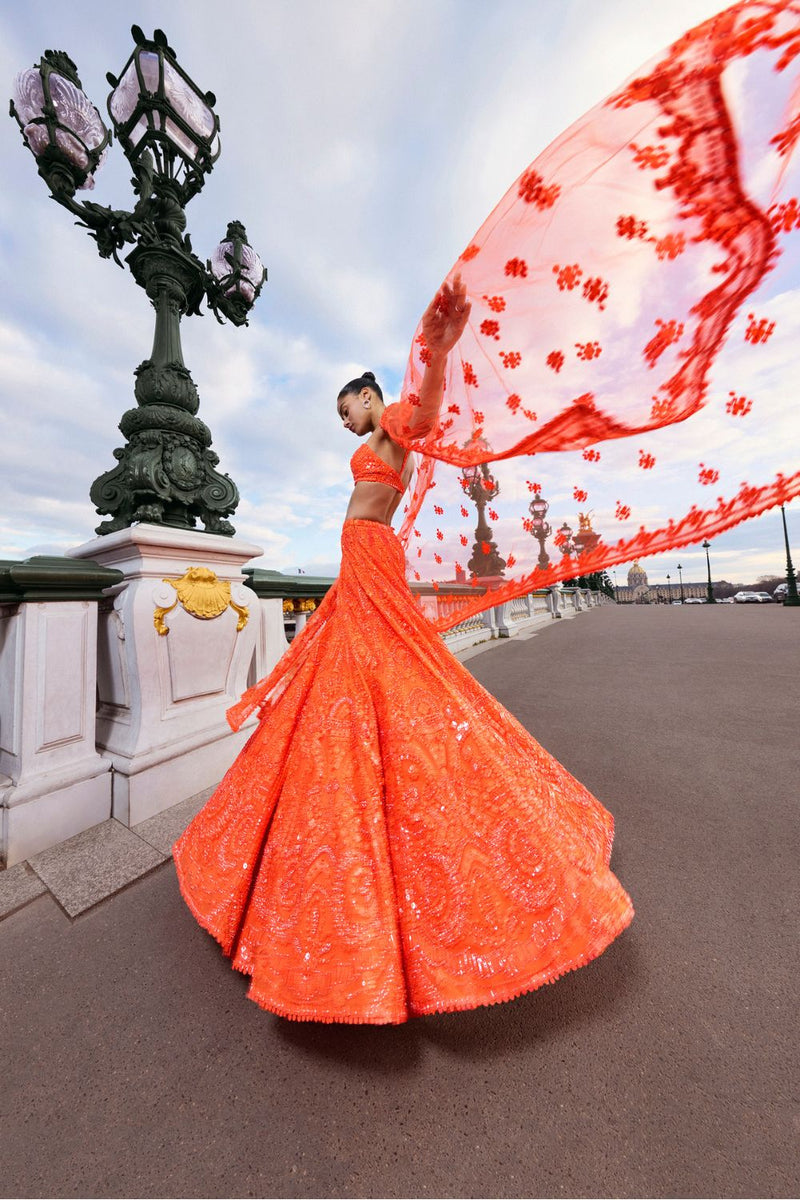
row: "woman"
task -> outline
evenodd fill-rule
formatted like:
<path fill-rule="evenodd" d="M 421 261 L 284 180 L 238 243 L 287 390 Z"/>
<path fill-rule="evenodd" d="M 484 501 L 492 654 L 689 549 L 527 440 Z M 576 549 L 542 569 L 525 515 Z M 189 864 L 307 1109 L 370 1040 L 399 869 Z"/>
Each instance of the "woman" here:
<path fill-rule="evenodd" d="M 405 581 L 403 552 L 390 523 L 411 474 L 408 454 L 387 434 L 381 390 L 370 372 L 343 387 L 336 404 L 346 429 L 367 440 L 350 460 L 355 482 L 342 533 L 342 571 L 316 613 L 268 678 L 252 688 L 228 714 L 234 729 L 258 706 L 261 722 L 215 793 L 173 848 L 179 882 L 188 906 L 240 970 L 252 976 L 249 997 L 268 1010 L 292 1019 L 362 1023 L 400 1023 L 413 1016 L 504 1001 L 555 979 L 599 955 L 632 919 L 632 902 L 608 868 L 614 819 L 452 656 L 423 616 Z M 413 433 L 424 437 L 441 405 L 445 361 L 470 316 L 464 287 L 458 276 L 435 297 L 422 320 L 429 358 L 420 390 Z"/>

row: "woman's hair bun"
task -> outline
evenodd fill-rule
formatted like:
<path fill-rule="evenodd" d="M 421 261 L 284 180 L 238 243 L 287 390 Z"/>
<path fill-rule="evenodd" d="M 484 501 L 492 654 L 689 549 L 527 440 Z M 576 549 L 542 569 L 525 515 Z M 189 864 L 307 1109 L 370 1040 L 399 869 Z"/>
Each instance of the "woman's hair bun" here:
<path fill-rule="evenodd" d="M 357 379 L 353 379 L 343 387 L 338 396 L 339 400 L 348 395 L 358 395 L 366 385 L 374 391 L 381 401 L 383 401 L 383 394 L 381 389 L 376 380 L 374 373 L 370 371 L 365 371 Z"/>

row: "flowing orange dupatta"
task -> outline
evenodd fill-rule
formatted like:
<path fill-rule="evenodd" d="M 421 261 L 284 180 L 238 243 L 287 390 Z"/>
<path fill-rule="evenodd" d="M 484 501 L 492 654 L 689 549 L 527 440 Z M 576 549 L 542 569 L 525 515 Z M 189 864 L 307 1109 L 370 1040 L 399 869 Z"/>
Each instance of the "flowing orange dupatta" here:
<path fill-rule="evenodd" d="M 800 131 L 800 1 L 744 0 L 694 29 L 564 133 L 523 172 L 462 253 L 447 279 L 461 273 L 472 307 L 469 325 L 447 361 L 445 396 L 436 426 L 425 437 L 413 436 L 413 413 L 428 353 L 420 326 L 415 337 L 399 402 L 383 419 L 392 436 L 422 456 L 401 529 L 410 580 L 430 581 L 443 598 L 454 581 L 474 584 L 436 622 L 442 630 L 474 613 L 538 587 L 700 541 L 799 494 L 797 396 L 800 319 L 800 213 L 797 142 Z"/>

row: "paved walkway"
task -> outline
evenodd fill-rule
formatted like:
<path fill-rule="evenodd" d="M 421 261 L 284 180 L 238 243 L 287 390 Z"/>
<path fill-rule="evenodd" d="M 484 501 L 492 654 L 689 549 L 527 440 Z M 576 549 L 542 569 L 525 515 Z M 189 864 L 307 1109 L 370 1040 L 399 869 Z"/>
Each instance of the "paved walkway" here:
<path fill-rule="evenodd" d="M 244 999 L 248 980 L 234 972 L 183 905 L 162 843 L 133 834 L 162 856 L 120 892 L 70 918 L 51 892 L 35 895 L 0 923 L 2 1075 L 3 1196 L 797 1196 L 797 945 L 798 613 L 770 605 L 678 608 L 601 608 L 576 621 L 558 622 L 529 640 L 504 643 L 470 659 L 469 667 L 555 755 L 614 811 L 619 831 L 612 864 L 634 897 L 638 917 L 626 933 L 595 963 L 530 996 L 488 1009 L 418 1020 L 398 1028 L 324 1027 L 281 1021 Z"/>

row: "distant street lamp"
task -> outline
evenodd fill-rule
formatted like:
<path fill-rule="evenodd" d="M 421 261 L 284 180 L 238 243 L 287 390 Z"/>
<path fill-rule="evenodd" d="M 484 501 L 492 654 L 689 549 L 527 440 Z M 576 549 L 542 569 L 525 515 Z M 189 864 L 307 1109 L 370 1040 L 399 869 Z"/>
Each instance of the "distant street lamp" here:
<path fill-rule="evenodd" d="M 93 187 L 95 173 L 102 165 L 112 135 L 83 91 L 75 64 L 64 51 L 46 51 L 38 64 L 16 76 L 11 111 L 54 199 L 76 216 L 96 242 L 100 255 L 121 264 L 117 253 L 128 243 L 134 247 L 125 260 L 156 311 L 152 355 L 135 370 L 137 406 L 123 414 L 119 427 L 128 442 L 113 453 L 119 464 L 94 481 L 89 493 L 99 513 L 111 515 L 96 530 L 104 535 L 143 520 L 189 530 L 199 517 L 207 531 L 231 536 L 235 530 L 225 518 L 235 511 L 240 494 L 230 477 L 215 470 L 219 457 L 211 450 L 211 430 L 196 416 L 200 397 L 182 356 L 180 333 L 181 316 L 199 313 L 203 298 L 218 318 L 243 325 L 267 275 L 240 222 L 231 222 L 211 261 L 205 264 L 194 254 L 186 228 L 186 205 L 201 189 L 221 150 L 214 94 L 201 91 L 178 64 L 163 32 L 157 29 L 150 41 L 135 24 L 131 31 L 136 46 L 120 76 L 107 75 L 112 90 L 107 103 L 115 133 L 134 172 L 133 188 L 138 198 L 131 212 L 74 199 L 76 191 Z"/>
<path fill-rule="evenodd" d="M 782 503 L 781 508 L 786 554 L 787 567 L 786 572 L 787 592 L 783 602 L 784 606 L 800 606 L 800 596 L 798 593 L 797 582 L 793 566 L 790 550 L 785 511 L 785 507 Z"/>
<path fill-rule="evenodd" d="M 617 574 L 616 569 L 613 570 L 614 582 L 615 602 L 619 603 L 618 589 Z"/>
<path fill-rule="evenodd" d="M 499 484 L 490 471 L 486 462 L 465 467 L 460 480 L 463 491 L 475 504 L 478 510 L 478 521 L 475 531 L 475 542 L 473 546 L 472 555 L 467 565 L 472 574 L 481 578 L 502 576 L 507 563 L 499 554 L 496 543 L 492 539 L 492 530 L 485 518 L 485 510 L 487 503 L 499 494 Z"/>
<path fill-rule="evenodd" d="M 671 577 L 669 573 L 666 574 L 667 586 L 667 602 L 671 604 L 671 594 L 670 581 Z"/>
<path fill-rule="evenodd" d="M 709 551 L 711 543 L 706 539 L 702 544 L 702 546 L 706 553 L 707 563 L 707 603 L 716 603 L 713 593 L 710 566 Z"/>
<path fill-rule="evenodd" d="M 540 548 L 537 563 L 540 569 L 544 570 L 549 566 L 550 560 L 545 550 L 545 542 L 552 532 L 552 527 L 546 520 L 549 504 L 542 496 L 537 493 L 529 505 L 529 510 L 531 514 L 531 534 L 539 543 Z"/>
<path fill-rule="evenodd" d="M 682 567 L 680 562 L 677 567 L 679 575 L 680 587 L 680 603 L 683 604 L 684 602 L 684 595 L 682 579 Z"/>
<path fill-rule="evenodd" d="M 570 525 L 565 521 L 562 525 L 556 532 L 555 542 L 561 552 L 562 556 L 569 557 L 578 553 L 573 542 L 573 531 Z"/>

